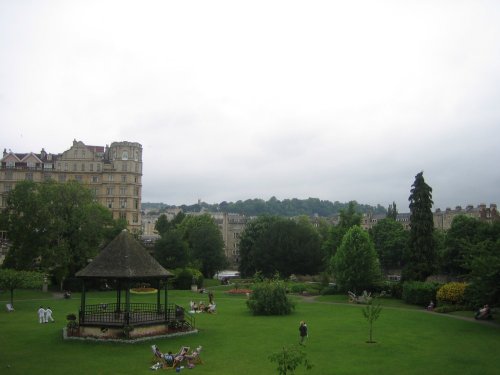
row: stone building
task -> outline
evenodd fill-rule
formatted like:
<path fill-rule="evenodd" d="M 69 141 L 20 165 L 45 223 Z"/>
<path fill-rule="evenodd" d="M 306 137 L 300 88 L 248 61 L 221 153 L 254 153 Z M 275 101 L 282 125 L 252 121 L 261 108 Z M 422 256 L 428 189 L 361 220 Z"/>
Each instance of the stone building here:
<path fill-rule="evenodd" d="M 434 217 L 434 226 L 436 229 L 447 230 L 451 227 L 452 222 L 455 217 L 459 215 L 463 215 L 483 221 L 488 222 L 492 222 L 500 219 L 497 209 L 497 204 L 490 204 L 489 208 L 485 204 L 481 204 L 476 207 L 469 205 L 464 209 L 460 206 L 455 207 L 455 209 L 447 208 L 443 211 L 436 209 L 433 215 Z"/>
<path fill-rule="evenodd" d="M 96 200 L 111 211 L 114 219 L 125 219 L 128 224 L 128 229 L 133 232 L 139 232 L 141 228 L 142 161 L 142 146 L 135 142 L 114 142 L 109 146 L 89 146 L 80 141 L 74 140 L 72 146 L 64 152 L 56 154 L 48 153 L 43 149 L 38 153 L 20 153 L 4 150 L 0 168 L 0 209 L 6 206 L 6 199 L 8 192 L 12 190 L 18 182 L 26 180 L 37 182 L 52 180 L 59 182 L 64 182 L 73 180 L 78 181 L 90 188 Z"/>
<path fill-rule="evenodd" d="M 187 215 L 199 215 L 206 214 L 210 215 L 218 226 L 221 232 L 224 243 L 224 251 L 231 267 L 239 265 L 239 258 L 240 254 L 239 249 L 239 239 L 242 232 L 243 232 L 248 221 L 248 217 L 242 215 L 230 213 L 201 211 L 203 212 L 191 213 L 187 213 Z M 142 238 L 146 245 L 150 241 L 155 241 L 159 236 L 154 228 L 158 219 L 161 214 L 155 213 L 144 215 L 142 218 L 143 233 Z M 169 209 L 164 213 L 169 221 L 173 219 L 177 213 L 181 211 L 181 209 L 178 208 L 174 209 Z"/>

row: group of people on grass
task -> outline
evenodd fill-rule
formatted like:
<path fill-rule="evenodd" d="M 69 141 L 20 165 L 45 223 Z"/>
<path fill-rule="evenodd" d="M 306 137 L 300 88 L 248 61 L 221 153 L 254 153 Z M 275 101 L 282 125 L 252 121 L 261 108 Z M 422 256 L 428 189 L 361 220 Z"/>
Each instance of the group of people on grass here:
<path fill-rule="evenodd" d="M 50 321 L 49 320 L 53 323 L 55 322 L 54 318 L 52 316 L 53 313 L 50 307 L 47 307 L 46 309 L 42 306 L 39 307 L 38 312 L 39 323 L 47 323 Z"/>
<path fill-rule="evenodd" d="M 216 311 L 216 306 L 215 302 L 210 303 L 207 305 L 202 301 L 201 300 L 198 304 L 194 301 L 190 301 L 190 312 L 193 313 L 202 313 L 200 312 L 215 313 Z"/>
<path fill-rule="evenodd" d="M 170 351 L 167 353 L 162 353 L 156 344 L 152 346 L 154 353 L 155 357 L 163 361 L 163 367 L 176 367 L 180 366 L 183 362 L 187 361 L 187 368 L 194 368 L 194 363 L 199 359 L 202 348 L 202 346 L 199 346 L 194 350 L 190 353 L 190 347 L 184 346 L 175 354 Z"/>

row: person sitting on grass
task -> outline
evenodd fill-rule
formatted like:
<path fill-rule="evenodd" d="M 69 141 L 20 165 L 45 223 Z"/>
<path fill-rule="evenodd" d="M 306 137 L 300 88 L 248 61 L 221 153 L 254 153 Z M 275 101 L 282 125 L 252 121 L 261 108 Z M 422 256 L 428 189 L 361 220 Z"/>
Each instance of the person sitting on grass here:
<path fill-rule="evenodd" d="M 483 307 L 476 312 L 475 319 L 483 320 L 484 319 L 491 319 L 492 317 L 490 308 L 488 304 L 485 304 Z"/>

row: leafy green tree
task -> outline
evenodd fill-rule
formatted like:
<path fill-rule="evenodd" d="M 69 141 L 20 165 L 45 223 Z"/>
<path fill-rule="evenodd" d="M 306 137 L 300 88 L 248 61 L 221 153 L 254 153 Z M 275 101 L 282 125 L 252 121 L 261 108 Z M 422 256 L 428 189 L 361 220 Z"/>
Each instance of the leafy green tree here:
<path fill-rule="evenodd" d="M 242 275 L 249 276 L 259 271 L 268 278 L 277 272 L 285 276 L 292 274 L 316 274 L 321 270 L 323 258 L 320 236 L 308 220 L 301 218 L 296 221 L 280 217 L 274 217 L 262 216 L 249 223 L 240 237 L 240 271 Z"/>
<path fill-rule="evenodd" d="M 400 268 L 402 264 L 403 255 L 406 251 L 408 245 L 409 233 L 406 231 L 401 223 L 397 222 L 391 218 L 386 218 L 377 222 L 377 223 L 374 227 L 370 229 L 369 233 L 372 239 L 379 258 L 380 263 L 383 269 L 387 271 L 393 269 Z"/>
<path fill-rule="evenodd" d="M 334 256 L 340 245 L 344 236 L 351 227 L 361 225 L 362 215 L 357 212 L 357 203 L 354 201 L 350 201 L 346 209 L 341 209 L 339 217 L 339 224 L 330 228 L 327 239 L 322 243 L 323 251 L 326 255 L 327 259 L 331 259 L 332 256 Z"/>
<path fill-rule="evenodd" d="M 425 182 L 422 171 L 415 176 L 415 180 L 412 186 L 411 193 L 409 198 L 410 204 L 410 239 L 409 248 L 405 255 L 405 265 L 402 276 L 404 280 L 418 280 L 423 281 L 435 271 L 436 253 L 434 239 L 434 226 L 432 210 L 432 188 Z"/>
<path fill-rule="evenodd" d="M 7 204 L 4 212 L 7 217 L 5 226 L 11 243 L 11 247 L 5 259 L 5 266 L 20 270 L 40 270 L 53 276 L 60 282 L 67 276 L 73 274 L 87 264 L 88 259 L 93 258 L 111 232 L 117 230 L 121 224 L 113 221 L 111 214 L 107 209 L 94 201 L 91 191 L 75 181 L 63 184 L 54 182 L 34 183 L 30 181 L 25 181 L 18 184 L 9 194 L 7 198 Z"/>
<path fill-rule="evenodd" d="M 188 243 L 191 263 L 200 269 L 205 277 L 210 278 L 218 271 L 227 266 L 227 259 L 224 252 L 224 244 L 221 233 L 213 218 L 206 214 L 195 216 L 186 216 L 179 226 L 179 229 L 183 235 L 183 239 Z"/>
<path fill-rule="evenodd" d="M 466 298 L 473 307 L 481 306 L 486 303 L 492 305 L 496 305 L 500 304 L 500 239 L 493 241 L 488 239 L 479 243 L 474 247 L 473 254 L 469 262 L 470 273 L 468 277 L 470 285 L 466 290 Z"/>
<path fill-rule="evenodd" d="M 155 229 L 161 237 L 162 236 L 170 229 L 170 224 L 166 215 L 164 214 L 163 214 L 159 216 L 155 224 Z"/>
<path fill-rule="evenodd" d="M 299 348 L 295 346 L 289 347 L 284 346 L 281 351 L 274 353 L 269 356 L 270 361 L 278 364 L 277 370 L 279 375 L 293 375 L 298 367 L 302 364 L 308 371 L 314 366 L 308 361 L 307 354 Z"/>
<path fill-rule="evenodd" d="M 331 261 L 335 279 L 340 289 L 346 291 L 350 290 L 355 292 L 370 288 L 381 279 L 381 275 L 379 261 L 373 244 L 368 234 L 358 226 L 353 226 L 344 237 L 337 253 L 333 256 Z"/>
<path fill-rule="evenodd" d="M 442 271 L 447 274 L 455 276 L 466 276 L 470 271 L 468 263 L 469 263 L 473 254 L 474 247 L 480 242 L 488 238 L 484 235 L 487 231 L 486 227 L 490 224 L 480 222 L 479 220 L 463 215 L 459 215 L 454 218 L 450 228 L 446 233 L 444 242 L 444 246 L 440 254 L 440 260 Z"/>
<path fill-rule="evenodd" d="M 14 305 L 14 290 L 22 288 L 38 288 L 42 286 L 44 278 L 44 276 L 42 273 L 29 271 L 21 271 L 10 269 L 5 268 L 0 270 L 0 288 L 5 289 L 10 291 L 10 302 L 13 307 Z"/>
<path fill-rule="evenodd" d="M 182 268 L 188 266 L 190 261 L 189 256 L 189 250 L 187 242 L 183 240 L 182 233 L 176 229 L 170 230 L 163 233 L 162 237 L 155 242 L 154 247 L 154 257 L 162 266 L 168 269 Z"/>
<path fill-rule="evenodd" d="M 395 220 L 397 219 L 398 212 L 397 210 L 396 203 L 394 202 L 390 205 L 389 206 L 387 212 L 387 216 L 385 217 Z"/>

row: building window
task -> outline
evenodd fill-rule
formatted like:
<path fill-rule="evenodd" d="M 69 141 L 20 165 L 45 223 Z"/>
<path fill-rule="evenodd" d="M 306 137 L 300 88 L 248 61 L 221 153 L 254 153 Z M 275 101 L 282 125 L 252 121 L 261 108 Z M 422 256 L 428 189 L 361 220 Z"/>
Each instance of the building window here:
<path fill-rule="evenodd" d="M 59 174 L 58 177 L 58 181 L 61 182 L 65 182 L 66 180 L 66 174 Z"/>
<path fill-rule="evenodd" d="M 114 179 L 112 174 L 109 174 L 108 177 L 108 181 L 112 182 Z"/>
<path fill-rule="evenodd" d="M 99 164 L 97 164 L 97 172 L 100 172 L 101 170 L 101 165 Z"/>
<path fill-rule="evenodd" d="M 127 172 L 127 163 L 125 162 L 123 163 L 122 164 L 122 170 L 123 172 Z"/>
<path fill-rule="evenodd" d="M 108 198 L 107 201 L 107 207 L 109 208 L 113 208 L 113 200 L 114 202 L 113 198 Z"/>
<path fill-rule="evenodd" d="M 126 220 L 126 213 L 124 212 L 120 212 L 119 214 L 119 218 L 125 220 Z"/>
<path fill-rule="evenodd" d="M 8 180 L 12 180 L 13 178 L 13 171 L 11 170 L 9 170 L 5 172 L 5 179 Z"/>
<path fill-rule="evenodd" d="M 83 180 L 83 176 L 81 175 L 75 175 L 75 180 L 79 182 L 82 182 Z"/>
<path fill-rule="evenodd" d="M 68 171 L 68 163 L 64 163 L 64 171 Z"/>
<path fill-rule="evenodd" d="M 138 215 L 137 214 L 133 214 L 133 223 L 138 223 Z"/>
<path fill-rule="evenodd" d="M 135 196 L 139 196 L 139 189 L 140 188 L 136 187 L 134 189 L 134 194 Z"/>
<path fill-rule="evenodd" d="M 33 181 L 33 173 L 29 172 L 30 173 L 26 173 L 25 176 L 25 180 L 32 181 Z"/>
<path fill-rule="evenodd" d="M 49 173 L 45 173 L 44 176 L 44 181 L 50 181 L 52 178 L 51 174 Z"/>
<path fill-rule="evenodd" d="M 94 183 L 98 183 L 99 181 L 99 177 L 94 175 L 93 177 L 92 175 L 92 182 Z"/>
<path fill-rule="evenodd" d="M 6 162 L 6 167 L 9 168 L 15 168 L 15 161 L 10 160 Z"/>
<path fill-rule="evenodd" d="M 122 196 L 127 194 L 127 187 L 120 187 L 120 195 L 122 195 Z"/>
<path fill-rule="evenodd" d="M 95 187 L 91 189 L 94 199 L 95 198 L 97 197 L 99 192 L 99 188 Z"/>
<path fill-rule="evenodd" d="M 114 193 L 114 187 L 107 187 L 107 195 L 113 195 Z"/>
<path fill-rule="evenodd" d="M 77 165 L 75 162 L 73 165 L 73 171 L 77 171 Z"/>
<path fill-rule="evenodd" d="M 94 170 L 94 165 L 92 164 L 90 164 L 89 169 L 91 172 Z"/>
<path fill-rule="evenodd" d="M 125 198 L 120 198 L 120 208 L 125 209 L 123 208 L 127 208 L 127 199 Z"/>
<path fill-rule="evenodd" d="M 7 184 L 5 185 L 4 186 L 4 192 L 10 192 L 12 189 L 12 185 L 8 184 Z"/>
<path fill-rule="evenodd" d="M 83 162 L 81 165 L 81 171 L 85 171 L 85 165 Z"/>
<path fill-rule="evenodd" d="M 128 153 L 127 151 L 123 151 L 122 156 L 122 160 L 128 160 Z"/>
<path fill-rule="evenodd" d="M 121 178 L 121 182 L 124 183 L 126 182 L 127 178 L 127 176 L 126 175 L 122 175 Z"/>
<path fill-rule="evenodd" d="M 37 165 L 33 162 L 27 162 L 27 167 L 31 169 L 34 169 L 36 166 Z"/>

